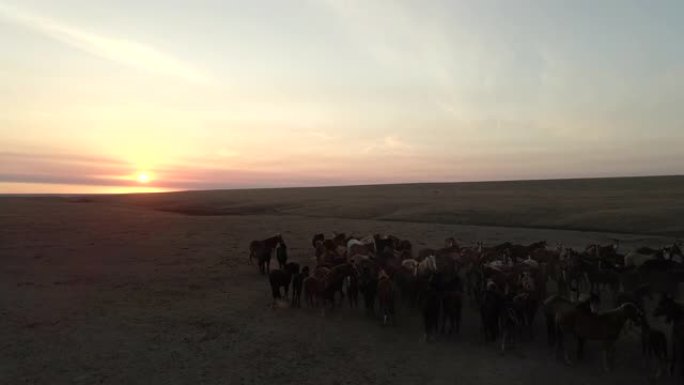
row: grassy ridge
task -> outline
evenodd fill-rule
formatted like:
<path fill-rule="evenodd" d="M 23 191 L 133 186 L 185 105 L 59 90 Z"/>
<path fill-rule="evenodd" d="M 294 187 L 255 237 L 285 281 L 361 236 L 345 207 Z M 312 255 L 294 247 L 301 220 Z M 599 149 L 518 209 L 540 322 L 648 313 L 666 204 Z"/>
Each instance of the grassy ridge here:
<path fill-rule="evenodd" d="M 153 209 L 192 215 L 243 215 L 266 214 L 445 223 L 460 224 L 552 228 L 664 235 L 679 237 L 684 236 L 684 176 L 646 177 L 589 179 L 497 182 L 414 184 L 305 188 L 200 191 L 101 197 L 94 199 L 146 206 Z"/>

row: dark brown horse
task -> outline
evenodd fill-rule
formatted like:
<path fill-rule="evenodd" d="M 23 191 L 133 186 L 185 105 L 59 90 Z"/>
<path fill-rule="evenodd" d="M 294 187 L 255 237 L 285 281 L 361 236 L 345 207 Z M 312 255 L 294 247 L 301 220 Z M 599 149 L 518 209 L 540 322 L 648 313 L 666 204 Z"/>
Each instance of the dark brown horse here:
<path fill-rule="evenodd" d="M 454 332 L 459 333 L 460 329 L 463 298 L 461 290 L 454 288 L 449 288 L 444 291 L 442 298 L 442 332 L 450 336 Z"/>
<path fill-rule="evenodd" d="M 325 237 L 324 234 L 320 233 L 316 233 L 312 238 L 312 246 L 313 248 L 317 248 L 317 246 L 321 244 L 325 241 Z"/>
<path fill-rule="evenodd" d="M 680 383 L 684 385 L 684 305 L 674 301 L 670 296 L 663 296 L 654 311 L 654 316 L 659 317 L 664 316 L 666 321 L 672 324 L 672 353 L 670 370 L 670 374 L 674 374 L 675 366 L 679 364 Z"/>
<path fill-rule="evenodd" d="M 284 288 L 285 299 L 287 298 L 290 284 L 293 277 L 299 273 L 299 264 L 295 263 L 289 263 L 282 269 L 276 269 L 269 272 L 269 280 L 272 291 L 273 305 L 275 305 L 277 299 L 281 299 L 281 294 L 280 287 Z"/>
<path fill-rule="evenodd" d="M 292 280 L 292 288 L 293 290 L 291 307 L 301 307 L 301 295 L 303 287 L 303 281 L 307 278 L 309 274 L 309 270 L 308 266 L 303 266 L 302 271 L 297 274 L 295 274 Z"/>
<path fill-rule="evenodd" d="M 280 233 L 274 236 L 263 240 L 255 240 L 250 243 L 249 250 L 249 260 L 252 264 L 252 259 L 256 258 L 258 263 L 259 271 L 263 274 L 268 274 L 270 270 L 270 262 L 273 251 L 279 244 L 286 245 Z"/>
<path fill-rule="evenodd" d="M 614 345 L 620 334 L 626 322 L 629 320 L 639 325 L 643 322 L 644 315 L 635 304 L 627 303 L 617 308 L 604 312 L 596 314 L 577 306 L 574 311 L 556 315 L 556 321 L 558 333 L 558 349 L 564 349 L 563 344 L 564 335 L 569 334 L 574 335 L 577 339 L 577 353 L 579 359 L 583 354 L 583 348 L 585 340 L 595 340 L 603 342 L 604 352 L 604 369 L 609 372 L 612 367 L 614 356 Z M 565 358 L 569 363 L 569 357 L 565 349 Z"/>

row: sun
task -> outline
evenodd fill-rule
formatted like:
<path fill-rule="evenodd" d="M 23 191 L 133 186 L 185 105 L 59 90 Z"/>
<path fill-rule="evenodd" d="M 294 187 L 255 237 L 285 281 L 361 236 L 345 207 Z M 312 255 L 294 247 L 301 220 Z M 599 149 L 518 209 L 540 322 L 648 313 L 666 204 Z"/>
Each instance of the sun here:
<path fill-rule="evenodd" d="M 151 180 L 150 174 L 146 172 L 141 172 L 137 174 L 137 181 L 142 184 L 146 184 L 150 182 Z"/>

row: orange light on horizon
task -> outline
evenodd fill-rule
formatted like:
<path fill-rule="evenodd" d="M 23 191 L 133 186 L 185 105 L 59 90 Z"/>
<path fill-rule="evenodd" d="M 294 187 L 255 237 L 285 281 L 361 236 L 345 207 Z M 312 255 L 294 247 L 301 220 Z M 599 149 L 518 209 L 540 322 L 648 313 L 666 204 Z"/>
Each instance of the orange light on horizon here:
<path fill-rule="evenodd" d="M 152 180 L 151 175 L 147 172 L 141 172 L 137 174 L 136 178 L 139 183 L 143 184 L 147 184 Z"/>

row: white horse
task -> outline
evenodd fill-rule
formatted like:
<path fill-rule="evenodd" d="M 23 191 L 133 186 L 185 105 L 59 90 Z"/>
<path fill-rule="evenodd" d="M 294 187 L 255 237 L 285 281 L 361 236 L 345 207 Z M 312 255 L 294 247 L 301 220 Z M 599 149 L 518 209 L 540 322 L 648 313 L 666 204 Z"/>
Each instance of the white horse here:
<path fill-rule="evenodd" d="M 484 265 L 492 269 L 503 272 L 506 271 L 510 270 L 512 266 L 512 264 L 499 260 L 495 260 Z"/>
<path fill-rule="evenodd" d="M 408 271 L 411 272 L 412 276 L 417 276 L 419 263 L 414 259 L 406 259 L 401 262 L 402 267 Z"/>
<path fill-rule="evenodd" d="M 417 274 L 421 276 L 427 276 L 433 273 L 437 273 L 437 267 L 436 260 L 435 256 L 431 254 L 427 256 L 424 260 L 419 263 L 417 267 Z"/>
<path fill-rule="evenodd" d="M 535 260 L 530 257 L 532 256 L 527 256 L 529 257 L 525 260 L 521 262 L 523 264 L 533 269 L 539 269 L 539 263 Z"/>
<path fill-rule="evenodd" d="M 375 241 L 373 236 L 368 236 L 362 239 L 352 238 L 347 243 L 347 256 L 353 257 L 357 254 L 366 254 L 368 251 L 373 252 L 375 249 Z"/>
<path fill-rule="evenodd" d="M 658 254 L 662 253 L 663 258 L 667 259 L 665 253 L 661 250 L 652 250 L 655 252 L 649 253 L 639 252 L 643 249 L 637 249 L 628 253 L 624 258 L 623 262 L 625 267 L 638 267 L 650 260 L 656 259 Z"/>

